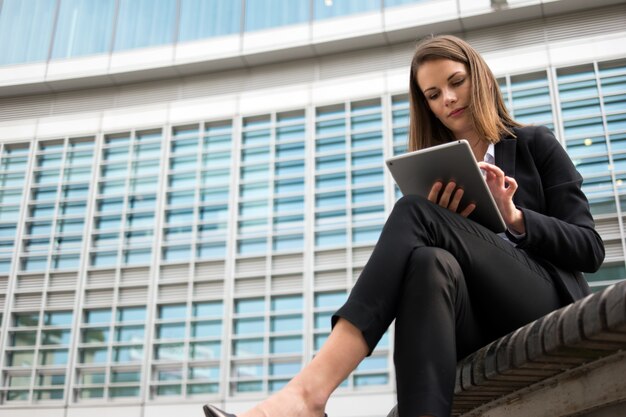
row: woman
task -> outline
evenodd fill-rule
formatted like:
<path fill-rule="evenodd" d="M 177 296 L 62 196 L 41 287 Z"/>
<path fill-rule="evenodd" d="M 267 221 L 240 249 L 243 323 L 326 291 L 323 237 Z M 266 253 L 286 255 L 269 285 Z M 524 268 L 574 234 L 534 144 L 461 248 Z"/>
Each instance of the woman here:
<path fill-rule="evenodd" d="M 468 139 L 507 227 L 506 234 L 498 235 L 466 218 L 475 206 L 458 207 L 463 191 L 453 183 L 434 184 L 428 197 L 406 196 L 398 201 L 384 227 L 377 245 L 345 304 L 333 316 L 333 331 L 316 357 L 283 389 L 240 417 L 321 417 L 331 393 L 374 348 L 391 322 L 396 319 L 394 359 L 395 363 L 399 415 L 403 417 L 431 416 L 444 417 L 450 414 L 457 360 L 495 339 L 523 325 L 588 294 L 590 290 L 580 272 L 596 272 L 604 258 L 603 242 L 596 232 L 587 200 L 581 190 L 582 178 L 550 131 L 544 127 L 522 126 L 510 117 L 505 107 L 495 78 L 480 55 L 467 42 L 452 36 L 428 38 L 418 46 L 412 61 L 410 75 L 410 100 L 411 108 L 409 148 L 413 150 L 457 139 Z M 229 415 L 209 406 L 208 414 L 219 417 Z"/>

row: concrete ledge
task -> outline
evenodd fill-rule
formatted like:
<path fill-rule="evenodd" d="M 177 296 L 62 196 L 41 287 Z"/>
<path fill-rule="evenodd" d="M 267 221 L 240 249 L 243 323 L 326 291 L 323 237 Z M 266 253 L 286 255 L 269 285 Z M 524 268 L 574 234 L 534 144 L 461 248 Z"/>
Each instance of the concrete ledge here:
<path fill-rule="evenodd" d="M 615 404 L 626 401 L 626 355 L 622 350 L 626 348 L 626 280 L 547 315 L 491 343 L 460 361 L 457 365 L 455 392 L 452 415 L 465 417 L 478 416 L 501 417 L 544 416 L 554 417 L 570 415 L 597 415 L 587 413 L 609 406 L 621 408 Z M 387 417 L 398 417 L 395 407 Z"/>

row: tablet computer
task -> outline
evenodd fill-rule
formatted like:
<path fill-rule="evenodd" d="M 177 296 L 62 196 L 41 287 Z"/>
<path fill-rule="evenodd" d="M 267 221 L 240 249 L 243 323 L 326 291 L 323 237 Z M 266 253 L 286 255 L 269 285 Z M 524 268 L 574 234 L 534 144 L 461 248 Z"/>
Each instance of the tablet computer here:
<path fill-rule="evenodd" d="M 482 173 L 466 140 L 459 140 L 399 155 L 386 160 L 386 164 L 399 188 L 404 195 L 419 195 L 427 198 L 432 186 L 437 181 L 441 181 L 445 186 L 449 181 L 453 181 L 465 191 L 458 208 L 463 208 L 472 202 L 476 203 L 476 208 L 468 217 L 497 233 L 506 231 L 506 225 L 489 190 Z"/>

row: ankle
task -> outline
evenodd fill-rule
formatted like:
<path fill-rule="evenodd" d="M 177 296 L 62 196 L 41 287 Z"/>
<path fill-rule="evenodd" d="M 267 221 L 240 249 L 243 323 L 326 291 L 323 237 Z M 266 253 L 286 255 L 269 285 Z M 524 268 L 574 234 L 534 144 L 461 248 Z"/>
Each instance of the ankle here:
<path fill-rule="evenodd" d="M 311 384 L 306 384 L 297 376 L 289 382 L 285 388 L 291 391 L 295 395 L 301 398 L 304 404 L 307 409 L 316 412 L 324 412 L 328 399 L 328 395 L 322 390 L 314 388 Z"/>

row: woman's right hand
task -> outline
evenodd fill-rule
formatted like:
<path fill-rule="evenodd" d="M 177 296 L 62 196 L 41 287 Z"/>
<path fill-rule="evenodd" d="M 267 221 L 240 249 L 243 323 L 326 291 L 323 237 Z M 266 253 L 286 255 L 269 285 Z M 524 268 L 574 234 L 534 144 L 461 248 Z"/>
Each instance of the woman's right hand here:
<path fill-rule="evenodd" d="M 463 195 L 464 191 L 462 188 L 457 188 L 455 183 L 451 181 L 444 188 L 442 181 L 436 181 L 433 185 L 428 195 L 428 200 L 442 207 L 459 214 L 464 217 L 468 217 L 476 207 L 476 203 L 471 203 L 466 207 L 459 211 L 459 204 Z"/>

